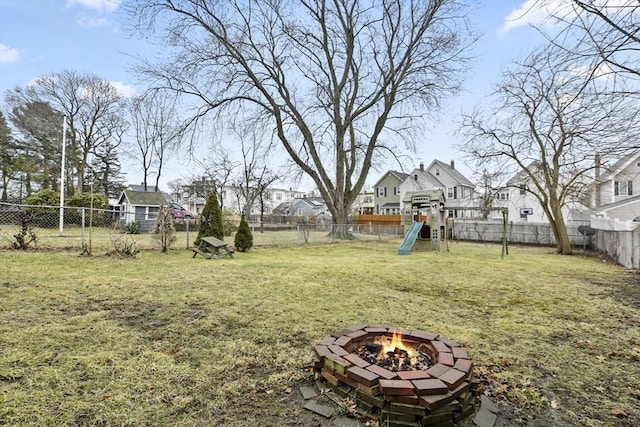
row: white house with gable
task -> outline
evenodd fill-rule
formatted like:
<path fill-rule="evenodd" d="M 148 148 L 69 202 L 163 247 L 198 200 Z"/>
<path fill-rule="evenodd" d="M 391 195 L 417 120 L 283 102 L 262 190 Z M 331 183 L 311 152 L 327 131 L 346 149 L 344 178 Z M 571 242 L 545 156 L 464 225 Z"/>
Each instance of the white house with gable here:
<path fill-rule="evenodd" d="M 447 216 L 450 218 L 457 218 L 478 216 L 477 210 L 470 208 L 474 208 L 478 205 L 474 197 L 474 184 L 455 168 L 455 164 L 453 160 L 449 164 L 435 159 L 429 166 L 425 168 L 423 163 L 406 176 L 405 180 L 399 185 L 400 201 L 409 192 L 425 191 L 437 189 L 443 190 L 446 198 Z"/>

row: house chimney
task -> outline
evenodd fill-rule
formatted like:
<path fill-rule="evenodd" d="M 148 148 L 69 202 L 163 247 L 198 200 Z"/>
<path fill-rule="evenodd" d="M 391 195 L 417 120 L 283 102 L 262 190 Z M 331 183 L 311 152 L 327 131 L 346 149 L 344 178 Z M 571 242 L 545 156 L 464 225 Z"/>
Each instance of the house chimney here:
<path fill-rule="evenodd" d="M 455 169 L 455 165 L 454 160 L 451 160 L 450 165 L 451 169 L 453 170 Z"/>
<path fill-rule="evenodd" d="M 421 162 L 419 166 L 419 170 L 422 171 L 424 171 L 424 163 Z"/>

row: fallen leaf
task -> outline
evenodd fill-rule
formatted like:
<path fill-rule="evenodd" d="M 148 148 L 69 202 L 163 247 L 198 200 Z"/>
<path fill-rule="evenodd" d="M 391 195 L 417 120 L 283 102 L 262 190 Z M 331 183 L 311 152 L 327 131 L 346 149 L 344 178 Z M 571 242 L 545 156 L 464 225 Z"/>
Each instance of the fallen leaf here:
<path fill-rule="evenodd" d="M 266 394 L 272 394 L 275 392 L 272 390 L 268 390 L 267 389 Z"/>
<path fill-rule="evenodd" d="M 611 412 L 611 414 L 619 418 L 624 418 L 628 417 L 628 413 L 627 413 L 623 410 L 619 408 L 613 408 Z"/>
<path fill-rule="evenodd" d="M 290 394 L 292 392 L 292 388 L 290 387 L 289 387 L 283 391 L 287 394 Z"/>
<path fill-rule="evenodd" d="M 552 409 L 557 409 L 559 405 L 558 405 L 557 401 L 553 400 L 552 400 L 550 404 Z"/>

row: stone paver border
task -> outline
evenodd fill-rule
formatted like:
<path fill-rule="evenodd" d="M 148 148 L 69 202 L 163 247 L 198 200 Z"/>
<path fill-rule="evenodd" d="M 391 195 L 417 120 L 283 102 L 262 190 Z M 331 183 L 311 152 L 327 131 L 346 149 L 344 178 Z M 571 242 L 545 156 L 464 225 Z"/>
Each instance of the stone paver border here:
<path fill-rule="evenodd" d="M 473 414 L 478 383 L 474 378 L 472 360 L 461 345 L 447 338 L 431 332 L 419 330 L 408 331 L 393 328 L 388 324 L 359 324 L 333 333 L 314 347 L 316 374 L 328 383 L 338 395 L 354 397 L 362 415 L 385 422 L 399 423 L 403 425 L 453 425 Z M 393 372 L 376 365 L 371 365 L 353 352 L 361 343 L 374 340 L 380 336 L 392 337 L 394 333 L 399 335 L 403 343 L 417 347 L 422 343 L 435 365 L 424 371 L 407 371 Z"/>

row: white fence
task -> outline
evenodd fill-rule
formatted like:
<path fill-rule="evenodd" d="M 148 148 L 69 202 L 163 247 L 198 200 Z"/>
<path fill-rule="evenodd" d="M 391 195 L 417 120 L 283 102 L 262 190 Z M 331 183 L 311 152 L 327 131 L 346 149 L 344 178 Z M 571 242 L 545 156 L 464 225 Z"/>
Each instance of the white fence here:
<path fill-rule="evenodd" d="M 600 251 L 622 266 L 636 269 L 640 268 L 640 227 L 636 229 L 620 227 L 616 230 L 605 230 L 597 229 L 594 236 L 586 237 L 580 234 L 577 228 L 581 225 L 590 225 L 590 220 L 581 222 L 573 222 L 567 225 L 568 235 L 573 246 L 580 247 L 586 247 Z M 452 229 L 452 239 L 486 242 L 501 242 L 503 237 L 503 222 L 489 221 L 463 220 L 455 220 Z M 556 244 L 551 228 L 548 224 L 538 223 L 511 223 L 507 224 L 507 238 L 509 243 L 518 243 L 553 246 Z"/>
<path fill-rule="evenodd" d="M 450 238 L 460 240 L 465 240 L 485 242 L 501 242 L 503 238 L 503 223 L 499 221 L 465 220 L 454 220 Z M 556 244 L 555 238 L 549 224 L 539 223 L 519 223 L 511 222 L 507 224 L 507 242 L 551 246 Z M 567 226 L 567 229 L 571 243 L 576 246 L 591 245 L 591 239 L 585 237 L 578 232 L 578 227 L 582 225 L 589 225 L 589 221 L 582 222 L 573 222 Z"/>

